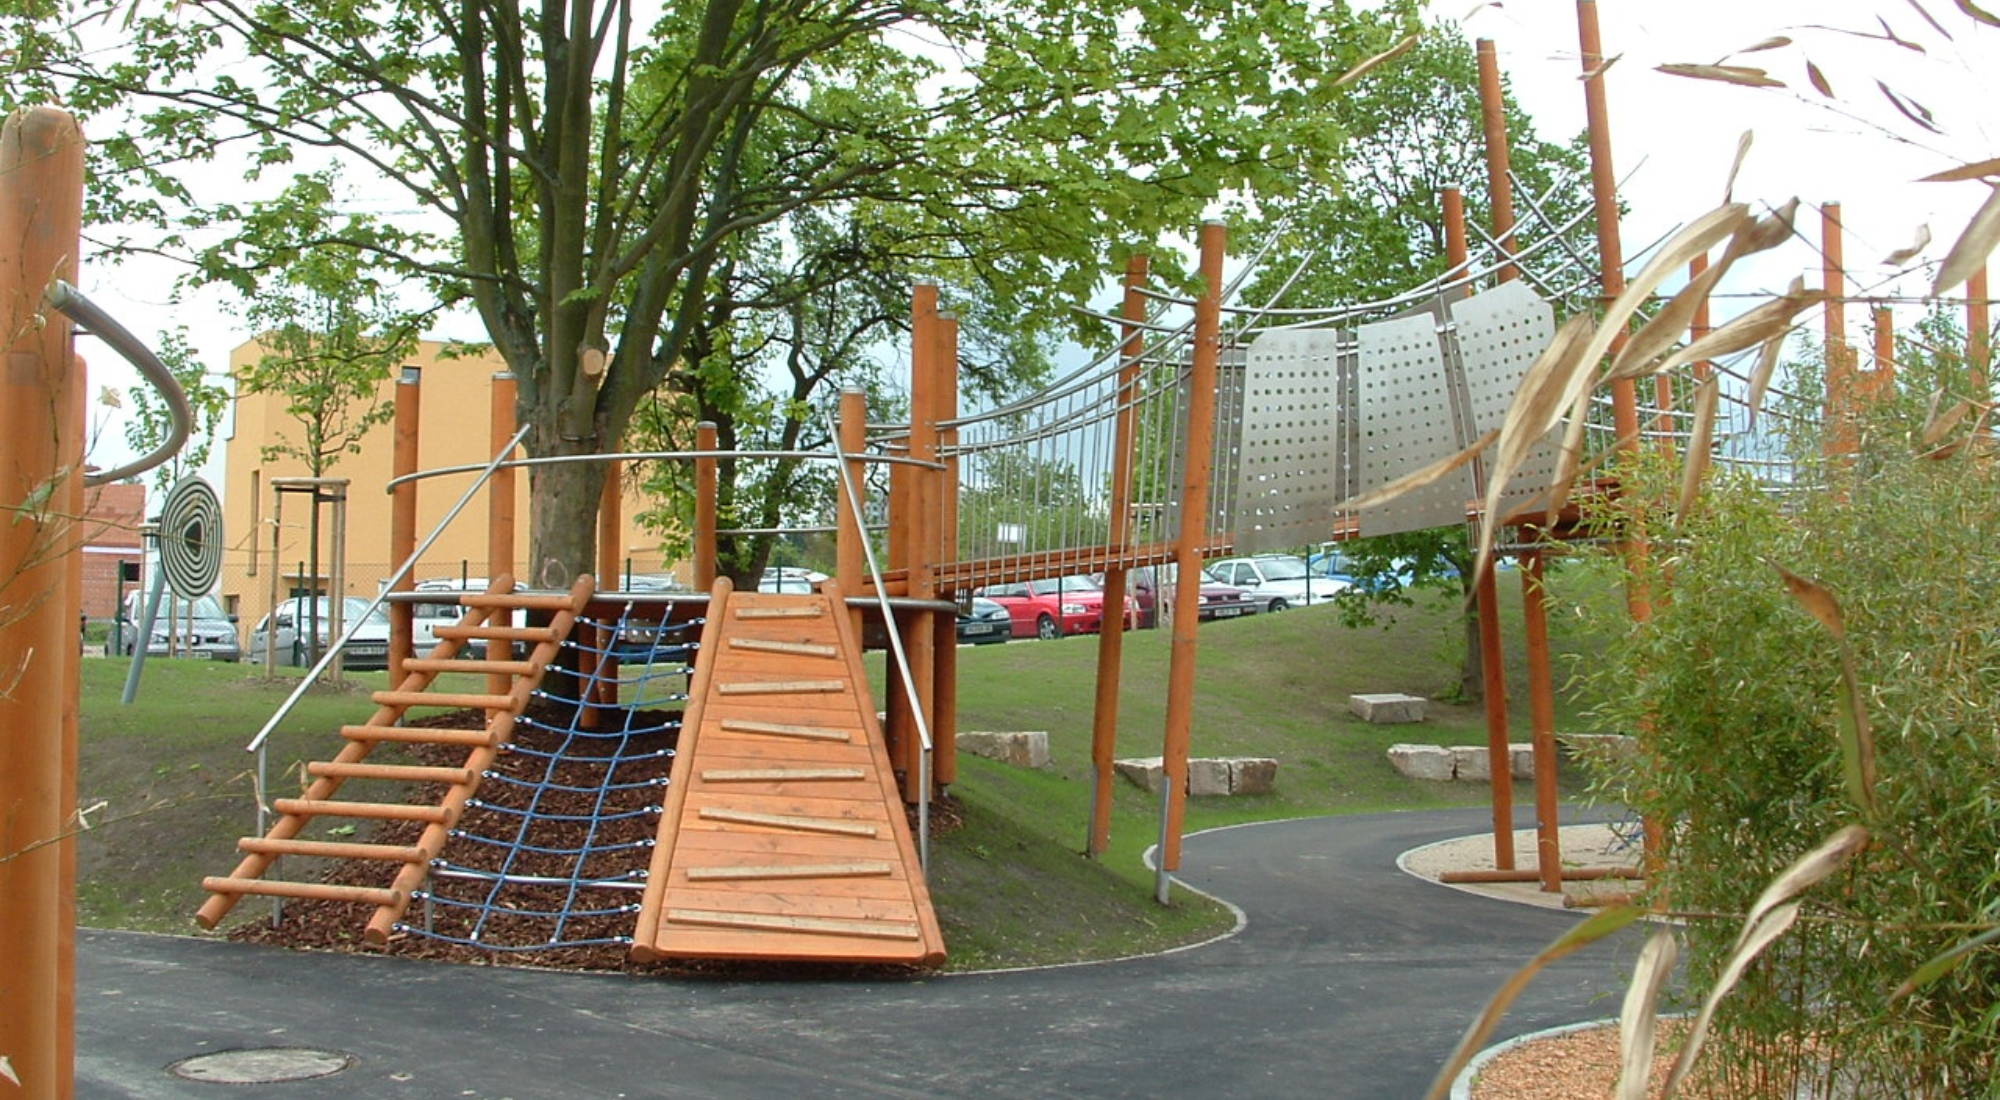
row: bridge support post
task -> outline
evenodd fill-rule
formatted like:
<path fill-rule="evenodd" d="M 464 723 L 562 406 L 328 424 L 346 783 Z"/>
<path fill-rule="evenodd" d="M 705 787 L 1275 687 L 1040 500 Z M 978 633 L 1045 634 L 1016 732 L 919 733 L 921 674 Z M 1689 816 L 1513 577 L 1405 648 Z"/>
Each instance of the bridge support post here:
<path fill-rule="evenodd" d="M 403 367 L 393 397 L 393 477 L 403 477 L 417 472 L 419 465 L 421 374 L 419 367 Z M 393 567 L 409 559 L 417 545 L 417 482 L 411 481 L 398 485 L 392 492 L 389 561 Z M 393 687 L 404 679 L 404 662 L 414 654 L 414 604 L 394 601 L 388 606 L 391 626 L 387 679 Z M 414 571 L 405 574 L 391 589 L 400 593 L 415 590 Z M 328 605 L 337 616 L 345 593 L 337 584 Z M 317 516 L 319 493 L 315 490 L 314 509 Z M 332 629 L 339 630 L 338 619 Z M 269 636 L 275 638 L 275 628 Z"/>
<path fill-rule="evenodd" d="M 1126 563 L 1131 547 L 1131 500 L 1137 417 L 1134 399 L 1140 377 L 1145 301 L 1141 293 L 1150 273 L 1148 257 L 1136 256 L 1127 260 L 1121 316 L 1124 320 L 1109 506 L 1109 542 L 1114 555 L 1105 575 L 1104 614 L 1100 629 L 1092 744 L 1092 805 L 1085 852 L 1094 858 L 1108 848 L 1113 795 L 1115 746 L 1124 626 L 1123 614 L 1112 615 L 1111 609 L 1125 607 L 1128 580 Z M 1156 568 L 1155 601 L 1164 591 Z"/>

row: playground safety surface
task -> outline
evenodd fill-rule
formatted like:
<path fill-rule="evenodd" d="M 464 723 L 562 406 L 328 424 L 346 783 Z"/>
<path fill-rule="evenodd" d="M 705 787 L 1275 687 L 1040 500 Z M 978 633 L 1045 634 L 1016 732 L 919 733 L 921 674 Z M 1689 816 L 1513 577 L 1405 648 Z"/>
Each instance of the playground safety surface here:
<path fill-rule="evenodd" d="M 262 1087 L 258 1096 L 411 1098 L 656 1097 L 768 1098 L 785 1095 L 902 1098 L 1238 1097 L 1385 1100 L 1419 1096 L 1491 992 L 1525 959 L 1578 921 L 1576 915 L 1443 888 L 1397 869 L 1401 853 L 1486 827 L 1483 809 L 1310 819 L 1235 827 L 1188 838 L 1181 881 L 1238 905 L 1246 921 L 1233 937 L 1171 954 L 1108 963 L 999 973 L 856 980 L 667 979 L 439 964 L 405 959 L 286 951 L 214 940 L 96 931 L 79 933 L 76 1094 L 83 1098 L 208 1098 L 241 1090 L 173 1075 L 168 1067 L 200 1054 L 267 1048 L 303 1048 L 352 1057 L 349 1069 Z M 1497 1038 L 1604 1015 L 1640 942 L 1634 934 L 1567 959 L 1542 974 L 1508 1016 Z"/>

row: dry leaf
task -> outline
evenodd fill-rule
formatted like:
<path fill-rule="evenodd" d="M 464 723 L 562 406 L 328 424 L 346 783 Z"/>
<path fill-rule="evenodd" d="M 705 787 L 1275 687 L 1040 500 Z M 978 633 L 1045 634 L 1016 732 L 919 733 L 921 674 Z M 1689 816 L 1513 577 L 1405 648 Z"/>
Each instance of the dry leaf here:
<path fill-rule="evenodd" d="M 1727 268 L 1726 264 L 1718 263 L 1710 266 L 1688 283 L 1626 341 L 1603 380 L 1607 382 L 1652 373 L 1650 366 L 1652 361 L 1668 353 L 1679 340 Z"/>
<path fill-rule="evenodd" d="M 123 399 L 118 390 L 109 386 L 101 388 L 97 403 L 103 406 L 114 409 L 122 409 L 124 405 Z"/>
<path fill-rule="evenodd" d="M 1673 930 L 1663 929 L 1654 933 L 1641 952 L 1621 1010 L 1620 1023 L 1622 1066 L 1616 1093 L 1617 1100 L 1645 1100 L 1657 1034 L 1659 993 L 1672 973 L 1678 953 L 1678 942 Z"/>
<path fill-rule="evenodd" d="M 1811 61 L 1807 59 L 1806 64 L 1808 79 L 1814 88 L 1823 96 L 1829 98 L 1836 98 L 1822 71 Z"/>
<path fill-rule="evenodd" d="M 1973 405 L 1968 401 L 1961 400 L 1940 415 L 1933 407 L 1933 413 L 1920 433 L 1920 443 L 1927 448 L 1935 447 L 1946 435 L 1972 412 Z M 1934 405 L 1937 394 L 1934 394 Z"/>
<path fill-rule="evenodd" d="M 1505 1015 L 1507 1009 L 1536 974 L 1552 963 L 1631 924 L 1643 915 L 1643 910 L 1630 905 L 1611 907 L 1603 910 L 1571 929 L 1524 964 L 1495 994 L 1472 1024 L 1442 1068 L 1422 1100 L 1441 1100 L 1448 1093 L 1455 1078 L 1484 1045 L 1487 1038 Z"/>
<path fill-rule="evenodd" d="M 2000 17 L 1988 12 L 1977 5 L 1971 0 L 1955 0 L 1958 7 L 1963 13 L 1976 21 L 1992 26 L 2000 27 Z"/>
<path fill-rule="evenodd" d="M 1409 50 L 1415 46 L 1418 40 L 1418 35 L 1410 34 L 1388 49 L 1364 60 L 1343 74 L 1333 82 L 1332 87 L 1337 89 L 1357 80 L 1382 64 Z"/>
<path fill-rule="evenodd" d="M 1794 43 L 1791 38 L 1777 34 L 1736 52 L 1739 54 L 1759 52 L 1786 47 Z"/>
<path fill-rule="evenodd" d="M 1913 99 L 1900 95 L 1881 81 L 1877 80 L 1877 87 L 1899 112 L 1922 128 L 1932 133 L 1940 134 L 1943 132 L 1935 125 L 1933 113 Z"/>
<path fill-rule="evenodd" d="M 1497 429 L 1486 433 L 1465 449 L 1452 456 L 1399 478 L 1376 489 L 1341 502 L 1335 506 L 1335 511 L 1353 511 L 1375 506 L 1429 486 L 1468 464 L 1497 440 L 1500 434 Z"/>
<path fill-rule="evenodd" d="M 1622 58 L 1623 54 L 1618 54 L 1601 60 L 1595 65 L 1581 74 L 1578 79 L 1586 82 L 1602 75 Z"/>
<path fill-rule="evenodd" d="M 1683 471 L 1675 523 L 1683 523 L 1691 515 L 1700 487 L 1703 475 L 1708 466 L 1719 402 L 1719 378 L 1711 376 L 1700 385 L 1696 392 L 1691 433 L 1683 458 Z"/>
<path fill-rule="evenodd" d="M 1750 376 L 1746 401 L 1752 426 L 1773 378 L 1780 359 L 1785 340 L 1784 336 L 1775 336 L 1764 343 L 1760 351 L 1759 359 Z"/>
<path fill-rule="evenodd" d="M 1789 593 L 1800 603 L 1805 610 L 1824 625 L 1837 640 L 1845 640 L 1844 627 L 1838 603 L 1830 591 L 1818 583 L 1774 564 L 1781 576 Z"/>
<path fill-rule="evenodd" d="M 1944 260 L 1932 289 L 1933 296 L 1941 296 L 1958 286 L 1984 265 L 1988 256 L 2000 240 L 2000 188 L 1995 188 L 1954 244 Z"/>
<path fill-rule="evenodd" d="M 1882 262 L 1890 266 L 1900 266 L 1906 264 L 1919 255 L 1930 242 L 1932 235 L 1928 224 L 1920 224 L 1912 244 L 1889 254 Z"/>
<path fill-rule="evenodd" d="M 1752 144 L 1754 132 L 1746 129 L 1739 138 L 1737 150 L 1728 174 L 1725 185 L 1724 202 L 1733 201 L 1733 189 Z"/>
<path fill-rule="evenodd" d="M 1603 350 L 1597 350 L 1596 333 L 1587 314 L 1577 314 L 1564 323 L 1551 342 L 1526 372 L 1501 426 L 1496 455 L 1488 469 L 1485 502 L 1486 522 L 1481 524 L 1474 576 L 1480 575 L 1489 560 L 1500 497 L 1522 463 L 1573 403 L 1577 394 L 1588 392 L 1596 360 Z"/>
<path fill-rule="evenodd" d="M 1955 40 L 1948 30 L 1944 27 L 1916 0 L 1908 0 L 1911 7 L 1938 33 L 1948 41 Z"/>
<path fill-rule="evenodd" d="M 1694 64 L 1667 64 L 1656 66 L 1656 70 L 1671 75 L 1700 79 L 1711 80 L 1752 87 L 1786 87 L 1783 82 L 1770 77 L 1766 71 L 1756 67 Z"/>
<path fill-rule="evenodd" d="M 1991 177 L 2000 174 L 2000 158 L 1994 158 L 1964 165 L 1922 178 L 1916 182 L 1956 182 Z"/>
<path fill-rule="evenodd" d="M 1665 372 L 1683 363 L 1724 356 L 1785 336 L 1795 326 L 1797 314 L 1827 298 L 1826 292 L 1818 289 L 1806 290 L 1802 278 L 1795 278 L 1789 292 L 1784 296 L 1767 301 L 1736 317 L 1663 359 L 1654 369 L 1655 373 Z"/>
<path fill-rule="evenodd" d="M 1904 39 L 1897 35 L 1883 17 L 1878 15 L 1878 24 L 1883 28 L 1885 40 L 1921 54 L 1927 54 L 1926 50 L 1919 44 Z"/>

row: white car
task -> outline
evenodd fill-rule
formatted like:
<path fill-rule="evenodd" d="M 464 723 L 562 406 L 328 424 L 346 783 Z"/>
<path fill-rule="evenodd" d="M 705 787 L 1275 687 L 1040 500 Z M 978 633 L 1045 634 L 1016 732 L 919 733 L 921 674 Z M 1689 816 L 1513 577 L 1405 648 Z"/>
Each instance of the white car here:
<path fill-rule="evenodd" d="M 281 602 L 276 611 L 263 617 L 251 631 L 245 660 L 260 663 L 265 662 L 267 649 L 275 648 L 276 664 L 299 667 L 311 666 L 338 637 L 331 632 L 331 602 L 327 597 L 294 597 Z M 346 669 L 386 669 L 391 625 L 385 607 L 379 607 L 360 624 L 342 657 Z M 370 600 L 347 596 L 342 602 L 343 634 L 368 610 Z M 318 645 L 309 645 L 308 638 L 317 635 Z"/>
<path fill-rule="evenodd" d="M 1219 560 L 1208 565 L 1208 572 L 1223 584 L 1251 590 L 1246 597 L 1272 612 L 1326 603 L 1350 586 L 1347 582 L 1313 574 L 1302 559 L 1292 555 L 1267 554 Z"/>

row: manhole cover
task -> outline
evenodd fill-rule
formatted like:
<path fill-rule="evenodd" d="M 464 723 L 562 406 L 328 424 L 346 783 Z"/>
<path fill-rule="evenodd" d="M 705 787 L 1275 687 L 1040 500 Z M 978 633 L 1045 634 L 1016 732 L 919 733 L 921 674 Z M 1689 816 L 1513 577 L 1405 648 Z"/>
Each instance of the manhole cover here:
<path fill-rule="evenodd" d="M 264 1084 L 304 1080 L 329 1076 L 350 1068 L 356 1061 L 352 1055 L 343 1052 L 308 1048 L 274 1047 L 223 1051 L 186 1058 L 167 1066 L 168 1072 L 178 1077 L 201 1082 L 236 1084 Z"/>

